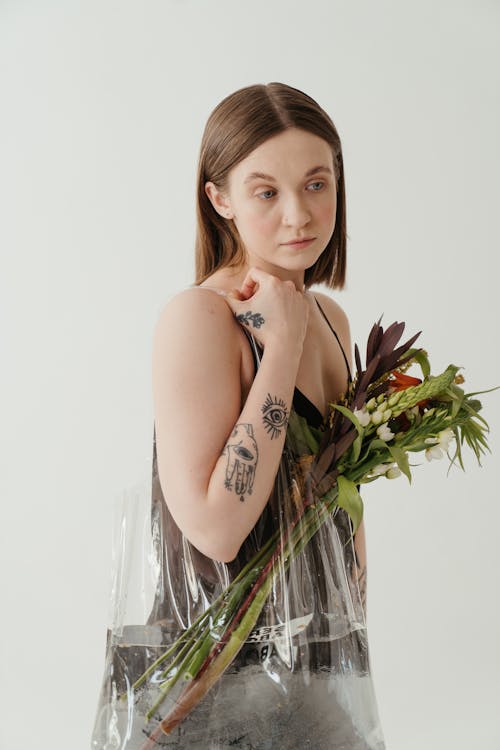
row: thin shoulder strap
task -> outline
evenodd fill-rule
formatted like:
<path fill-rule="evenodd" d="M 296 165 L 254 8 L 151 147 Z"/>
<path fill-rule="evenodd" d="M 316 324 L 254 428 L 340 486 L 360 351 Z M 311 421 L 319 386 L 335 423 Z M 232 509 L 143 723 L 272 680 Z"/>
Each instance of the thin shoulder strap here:
<path fill-rule="evenodd" d="M 242 329 L 249 340 L 252 349 L 254 360 L 255 366 L 256 371 L 260 365 L 261 359 L 261 352 L 252 333 L 246 329 L 244 325 L 240 325 Z"/>
<path fill-rule="evenodd" d="M 316 302 L 320 311 L 336 338 L 338 342 L 344 358 L 346 365 L 348 373 L 349 381 L 352 381 L 352 376 L 348 360 L 343 346 L 338 335 L 332 326 L 315 295 L 313 295 Z"/>

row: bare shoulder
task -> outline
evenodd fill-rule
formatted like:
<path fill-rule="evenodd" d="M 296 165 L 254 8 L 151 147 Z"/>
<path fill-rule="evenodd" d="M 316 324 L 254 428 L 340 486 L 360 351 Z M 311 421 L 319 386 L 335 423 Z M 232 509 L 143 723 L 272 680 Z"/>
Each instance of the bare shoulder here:
<path fill-rule="evenodd" d="M 202 287 L 195 287 L 180 291 L 164 305 L 159 314 L 154 329 L 153 346 L 156 351 L 159 347 L 168 349 L 172 346 L 178 351 L 188 350 L 200 353 L 209 346 L 215 348 L 217 358 L 224 352 L 241 353 L 241 345 L 238 338 L 238 324 L 230 307 L 221 294 Z"/>
<path fill-rule="evenodd" d="M 315 290 L 313 293 L 318 299 L 329 319 L 332 325 L 338 333 L 343 339 L 350 340 L 350 329 L 348 317 L 346 313 L 339 303 L 329 295 Z"/>
<path fill-rule="evenodd" d="M 190 390 L 199 393 L 218 391 L 218 387 L 228 389 L 233 393 L 235 409 L 241 397 L 240 369 L 241 365 L 241 343 L 238 337 L 239 326 L 229 305 L 221 294 L 207 289 L 189 288 L 181 291 L 169 299 L 160 312 L 153 332 L 152 361 L 155 399 L 159 402 L 169 397 L 172 408 L 178 409 L 180 404 L 179 397 L 182 393 L 188 399 Z M 211 397 L 211 403 L 217 403 L 216 397 Z"/>
<path fill-rule="evenodd" d="M 166 329 L 174 330 L 182 328 L 184 332 L 193 327 L 197 328 L 201 325 L 227 335 L 235 331 L 235 324 L 233 312 L 222 295 L 212 290 L 201 287 L 190 287 L 179 292 L 169 299 L 162 308 L 157 319 L 155 327 L 156 332 Z"/>

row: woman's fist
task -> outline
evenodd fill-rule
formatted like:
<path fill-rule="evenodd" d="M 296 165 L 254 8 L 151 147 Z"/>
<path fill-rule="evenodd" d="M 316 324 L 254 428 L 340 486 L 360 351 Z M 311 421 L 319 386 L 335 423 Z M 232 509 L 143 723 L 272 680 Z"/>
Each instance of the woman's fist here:
<path fill-rule="evenodd" d="M 289 280 L 283 281 L 275 276 L 255 267 L 250 267 L 240 287 L 234 289 L 225 297 L 238 321 L 251 331 L 257 341 L 264 347 L 275 342 L 279 342 L 285 345 L 302 347 L 307 328 L 309 312 L 309 305 L 304 293 L 297 290 L 293 282 Z"/>

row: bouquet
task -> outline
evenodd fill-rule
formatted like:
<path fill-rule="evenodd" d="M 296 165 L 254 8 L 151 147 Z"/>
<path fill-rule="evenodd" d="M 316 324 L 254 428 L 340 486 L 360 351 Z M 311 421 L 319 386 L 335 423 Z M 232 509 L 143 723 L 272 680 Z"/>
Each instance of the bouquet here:
<path fill-rule="evenodd" d="M 150 667 L 131 686 L 137 692 L 154 673 L 156 693 L 146 716 L 147 722 L 157 716 L 168 695 L 170 708 L 158 721 L 141 750 L 150 750 L 162 734 L 169 734 L 202 699 L 231 663 L 254 627 L 269 594 L 278 571 L 286 570 L 292 560 L 298 556 L 327 518 L 341 507 L 351 518 L 354 535 L 362 520 L 363 505 L 358 486 L 382 477 L 391 479 L 404 474 L 411 482 L 410 453 L 424 453 L 428 460 L 438 459 L 447 454 L 451 465 L 457 463 L 464 469 L 462 452 L 465 445 L 471 448 L 481 466 L 481 456 L 488 448 L 487 438 L 488 424 L 480 413 L 482 406 L 477 396 L 488 391 L 465 393 L 461 386 L 464 380 L 457 366 L 451 364 L 440 375 L 432 375 L 427 352 L 413 346 L 420 332 L 399 346 L 405 325 L 395 322 L 384 331 L 379 320 L 371 329 L 366 348 L 366 361 L 363 369 L 359 349 L 355 346 L 356 375 L 338 403 L 330 403 L 327 417 L 319 428 L 313 427 L 292 409 L 289 416 L 284 453 L 293 459 L 294 479 L 290 494 L 293 501 L 293 519 L 283 535 L 277 530 L 214 601 Z M 413 364 L 420 367 L 422 377 L 410 376 L 407 371 Z"/>

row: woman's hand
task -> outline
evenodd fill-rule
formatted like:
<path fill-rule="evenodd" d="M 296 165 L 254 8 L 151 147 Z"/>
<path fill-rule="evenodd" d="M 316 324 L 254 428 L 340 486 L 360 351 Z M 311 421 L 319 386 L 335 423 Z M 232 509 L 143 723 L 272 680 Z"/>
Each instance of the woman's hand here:
<path fill-rule="evenodd" d="M 276 342 L 286 345 L 302 347 L 307 328 L 310 307 L 305 294 L 297 290 L 293 282 L 289 280 L 285 281 L 256 267 L 251 267 L 246 275 L 240 288 L 235 288 L 225 298 L 237 319 L 251 331 L 257 341 L 265 348 L 268 344 Z"/>

